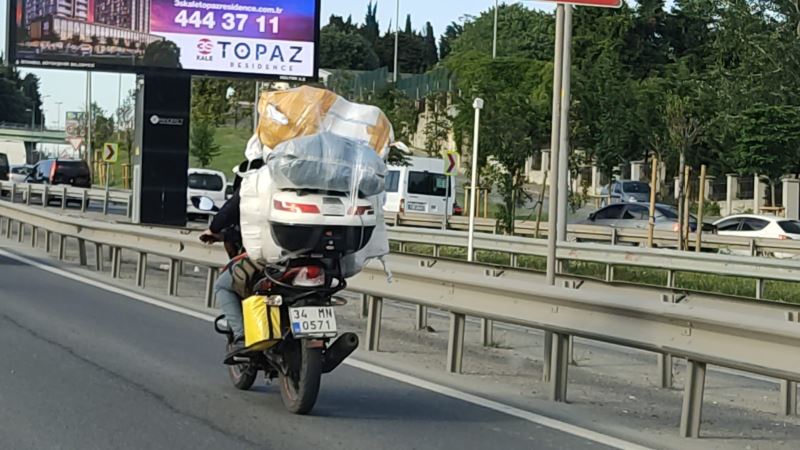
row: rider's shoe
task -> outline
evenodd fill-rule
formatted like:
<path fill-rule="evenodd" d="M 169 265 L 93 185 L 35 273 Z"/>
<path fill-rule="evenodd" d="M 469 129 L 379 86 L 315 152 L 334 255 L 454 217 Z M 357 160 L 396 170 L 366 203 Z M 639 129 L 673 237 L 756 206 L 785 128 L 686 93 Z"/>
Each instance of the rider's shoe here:
<path fill-rule="evenodd" d="M 224 364 L 229 365 L 235 365 L 241 361 L 236 361 L 236 357 L 244 354 L 246 349 L 244 339 L 245 338 L 241 337 L 236 339 L 233 343 L 228 346 L 228 352 L 225 359 Z"/>

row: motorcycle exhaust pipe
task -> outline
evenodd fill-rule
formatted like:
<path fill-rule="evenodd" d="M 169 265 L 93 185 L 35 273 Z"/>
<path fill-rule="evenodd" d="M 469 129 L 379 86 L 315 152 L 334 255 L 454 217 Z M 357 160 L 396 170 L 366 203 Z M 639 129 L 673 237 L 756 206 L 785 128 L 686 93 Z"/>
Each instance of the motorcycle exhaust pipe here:
<path fill-rule="evenodd" d="M 325 351 L 322 367 L 322 372 L 326 374 L 331 372 L 335 369 L 349 356 L 357 349 L 359 342 L 358 336 L 354 333 L 344 333 L 329 347 Z"/>

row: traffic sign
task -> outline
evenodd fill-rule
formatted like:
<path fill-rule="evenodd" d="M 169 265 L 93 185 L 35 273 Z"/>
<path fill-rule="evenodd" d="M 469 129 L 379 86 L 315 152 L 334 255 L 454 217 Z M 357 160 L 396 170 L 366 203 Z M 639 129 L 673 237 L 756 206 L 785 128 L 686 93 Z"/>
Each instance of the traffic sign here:
<path fill-rule="evenodd" d="M 460 154 L 456 151 L 448 151 L 444 156 L 445 175 L 450 176 L 454 176 L 458 174 Z"/>
<path fill-rule="evenodd" d="M 549 3 L 569 4 L 573 5 L 594 7 L 613 8 L 620 8 L 622 4 L 622 0 L 543 0 Z"/>
<path fill-rule="evenodd" d="M 118 159 L 118 144 L 114 143 L 105 143 L 103 147 L 102 154 L 102 158 L 105 163 L 116 163 Z"/>
<path fill-rule="evenodd" d="M 69 137 L 68 139 L 67 137 L 67 142 L 72 146 L 75 151 L 78 151 L 83 143 L 83 138 L 77 137 Z"/>

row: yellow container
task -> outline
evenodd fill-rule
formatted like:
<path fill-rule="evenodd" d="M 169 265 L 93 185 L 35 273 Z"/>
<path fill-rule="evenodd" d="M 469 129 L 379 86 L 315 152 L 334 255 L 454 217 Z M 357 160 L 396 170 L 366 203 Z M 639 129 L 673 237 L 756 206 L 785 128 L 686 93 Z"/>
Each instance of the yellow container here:
<path fill-rule="evenodd" d="M 271 306 L 267 304 L 267 297 L 263 296 L 252 296 L 242 302 L 244 322 L 245 338 L 245 345 L 249 350 L 258 351 L 266 350 L 279 342 L 282 336 L 281 329 L 281 322 L 280 307 L 276 306 Z"/>

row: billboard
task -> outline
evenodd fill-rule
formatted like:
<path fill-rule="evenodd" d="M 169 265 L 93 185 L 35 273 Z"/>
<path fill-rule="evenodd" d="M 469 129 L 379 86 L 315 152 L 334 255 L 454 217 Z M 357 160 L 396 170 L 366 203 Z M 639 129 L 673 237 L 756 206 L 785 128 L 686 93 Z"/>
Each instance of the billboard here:
<path fill-rule="evenodd" d="M 183 70 L 198 74 L 244 76 L 295 81 L 304 81 L 317 78 L 320 0 L 15 0 L 10 0 L 9 29 L 9 59 L 21 66 L 70 69 L 133 72 L 139 73 L 155 70 Z"/>

